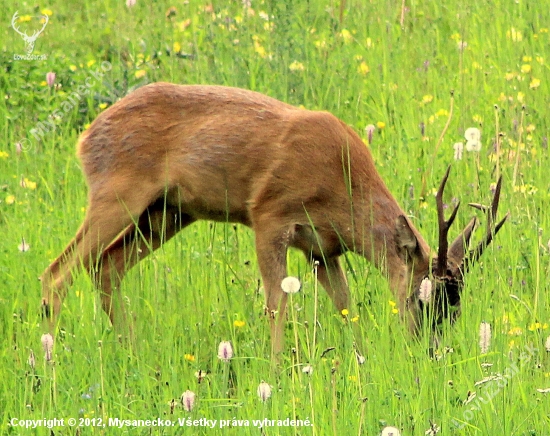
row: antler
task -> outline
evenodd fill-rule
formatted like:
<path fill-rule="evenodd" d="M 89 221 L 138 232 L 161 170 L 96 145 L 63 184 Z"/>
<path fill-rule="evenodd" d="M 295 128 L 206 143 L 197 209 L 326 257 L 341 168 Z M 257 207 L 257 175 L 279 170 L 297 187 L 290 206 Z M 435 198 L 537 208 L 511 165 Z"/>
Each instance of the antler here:
<path fill-rule="evenodd" d="M 21 32 L 16 26 L 16 22 L 19 17 L 18 12 L 19 11 L 16 11 L 12 18 L 12 26 L 14 30 L 22 36 L 25 37 L 27 36 L 26 33 Z"/>
<path fill-rule="evenodd" d="M 44 24 L 43 22 L 43 27 L 39 31 L 35 31 L 33 34 L 33 38 L 34 36 L 38 36 L 44 30 L 47 25 L 49 21 L 49 19 L 48 15 L 43 15 L 43 17 L 45 20 Z"/>
<path fill-rule="evenodd" d="M 447 271 L 448 232 L 450 227 L 454 221 L 460 204 L 460 202 L 456 205 L 448 220 L 445 220 L 445 217 L 443 207 L 443 194 L 450 171 L 451 167 L 449 166 L 442 180 L 436 196 L 437 211 L 438 215 L 439 239 L 439 245 L 438 250 L 437 263 L 435 271 L 435 275 L 441 277 L 445 275 Z"/>
<path fill-rule="evenodd" d="M 470 206 L 483 211 L 487 213 L 487 230 L 484 238 L 474 250 L 470 251 L 469 256 L 465 259 L 466 267 L 467 268 L 469 264 L 477 261 L 481 256 L 486 247 L 491 243 L 494 237 L 498 232 L 508 217 L 508 212 L 503 219 L 493 228 L 493 224 L 496 218 L 500 197 L 502 181 L 502 176 L 500 176 L 497 183 L 492 204 L 490 208 L 481 204 L 473 203 L 469 203 Z"/>

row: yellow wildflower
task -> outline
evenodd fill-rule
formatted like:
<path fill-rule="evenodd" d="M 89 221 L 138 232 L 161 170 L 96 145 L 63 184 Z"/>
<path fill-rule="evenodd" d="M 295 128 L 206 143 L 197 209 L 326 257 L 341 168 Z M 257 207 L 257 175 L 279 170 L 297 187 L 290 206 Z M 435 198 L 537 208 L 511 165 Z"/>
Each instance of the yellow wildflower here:
<path fill-rule="evenodd" d="M 433 96 L 428 94 L 422 97 L 422 103 L 425 104 L 429 103 L 433 101 Z"/>
<path fill-rule="evenodd" d="M 5 203 L 9 205 L 13 204 L 15 201 L 15 196 L 13 195 L 8 195 L 5 199 Z"/>
<path fill-rule="evenodd" d="M 359 315 L 357 315 L 351 318 L 352 323 L 353 322 L 358 322 L 359 318 Z"/>
<path fill-rule="evenodd" d="M 350 32 L 346 29 L 343 29 L 340 33 L 340 35 L 344 41 L 346 43 L 350 42 L 352 38 L 352 36 Z"/>
<path fill-rule="evenodd" d="M 177 41 L 176 40 L 173 44 L 173 52 L 178 53 L 181 51 L 181 44 Z"/>
<path fill-rule="evenodd" d="M 529 87 L 531 88 L 529 89 L 535 89 L 539 87 L 541 83 L 541 80 L 536 78 L 533 78 L 530 83 Z"/>
<path fill-rule="evenodd" d="M 376 123 L 376 126 L 379 128 L 377 129 L 381 129 L 385 128 L 386 124 L 384 122 L 380 121 Z"/>
<path fill-rule="evenodd" d="M 526 74 L 531 72 L 531 68 L 532 69 L 530 64 L 523 64 L 521 67 L 521 73 Z"/>
<path fill-rule="evenodd" d="M 245 326 L 246 322 L 242 320 L 235 320 L 234 322 L 234 326 L 238 328 L 241 328 Z"/>
<path fill-rule="evenodd" d="M 528 328 L 529 331 L 542 330 L 546 329 L 548 328 L 548 324 L 546 323 L 543 324 L 539 322 L 534 322 L 536 323 L 532 323 Z"/>
<path fill-rule="evenodd" d="M 51 16 L 53 15 L 53 11 L 51 9 L 45 8 L 41 10 L 41 13 L 44 15 Z"/>
<path fill-rule="evenodd" d="M 266 49 L 257 41 L 254 41 L 254 49 L 255 51 L 260 57 L 265 58 L 267 55 Z"/>
<path fill-rule="evenodd" d="M 289 70 L 292 71 L 304 71 L 305 69 L 305 67 L 303 63 L 297 61 L 293 61 L 289 66 Z"/>
<path fill-rule="evenodd" d="M 6 159 L 10 156 L 9 155 L 7 152 L 1 151 L 0 151 L 0 158 L 5 159 Z"/>
<path fill-rule="evenodd" d="M 505 77 L 507 81 L 509 81 L 513 79 L 516 75 L 517 74 L 513 73 L 509 72 L 510 73 L 506 73 Z"/>
<path fill-rule="evenodd" d="M 30 22 L 32 18 L 30 15 L 22 15 L 24 16 L 20 16 L 17 21 L 20 22 Z"/>
<path fill-rule="evenodd" d="M 192 354 L 185 354 L 184 357 L 184 359 L 190 362 L 194 362 L 195 360 L 195 356 Z"/>
<path fill-rule="evenodd" d="M 517 100 L 521 103 L 523 103 L 525 95 L 523 92 L 518 92 L 517 96 Z"/>
<path fill-rule="evenodd" d="M 522 57 L 522 61 L 526 63 L 532 61 L 532 56 L 529 56 L 525 55 Z"/>
<path fill-rule="evenodd" d="M 146 71 L 144 70 L 137 70 L 135 73 L 135 78 L 139 79 L 145 76 L 146 75 Z"/>
<path fill-rule="evenodd" d="M 365 61 L 362 61 L 358 67 L 358 72 L 363 75 L 369 74 L 370 70 L 368 66 Z"/>
<path fill-rule="evenodd" d="M 343 309 L 341 312 L 341 313 L 343 316 L 347 316 L 349 314 L 349 310 L 347 309 Z"/>
<path fill-rule="evenodd" d="M 515 336 L 519 336 L 523 334 L 523 332 L 521 328 L 519 327 L 513 327 L 508 331 L 508 335 Z"/>
<path fill-rule="evenodd" d="M 35 190 L 37 185 L 36 182 L 30 181 L 29 179 L 25 178 L 23 178 L 20 183 L 23 188 L 26 188 L 31 190 Z"/>
<path fill-rule="evenodd" d="M 507 30 L 506 36 L 509 40 L 510 39 L 515 42 L 519 42 L 523 40 L 522 34 L 521 32 L 512 27 L 508 32 Z"/>

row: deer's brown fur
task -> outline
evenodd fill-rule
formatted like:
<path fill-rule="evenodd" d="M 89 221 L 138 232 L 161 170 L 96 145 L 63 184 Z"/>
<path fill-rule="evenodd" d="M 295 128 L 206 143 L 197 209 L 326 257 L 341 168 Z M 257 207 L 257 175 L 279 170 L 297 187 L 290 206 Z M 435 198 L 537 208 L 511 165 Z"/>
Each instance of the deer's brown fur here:
<path fill-rule="evenodd" d="M 258 261 L 265 288 L 267 312 L 270 316 L 274 351 L 281 351 L 286 296 L 281 289 L 281 281 L 286 275 L 286 251 L 290 247 L 301 249 L 309 259 L 319 262 L 318 277 L 339 311 L 349 306 L 349 290 L 337 256 L 350 249 L 364 256 L 387 274 L 391 286 L 412 330 L 418 326 L 419 310 L 412 296 L 430 270 L 430 249 L 399 206 L 376 171 L 369 149 L 352 129 L 329 113 L 300 109 L 255 92 L 220 86 L 181 86 L 165 83 L 156 83 L 138 89 L 99 115 L 79 141 L 78 152 L 89 188 L 88 208 L 84 222 L 68 246 L 43 274 L 43 304 L 48 308 L 53 304 L 53 319 L 58 315 L 74 270 L 80 265 L 95 272 L 98 259 L 98 275 L 95 280 L 101 292 L 103 307 L 115 325 L 125 320 L 117 286 L 128 269 L 183 228 L 199 219 L 241 223 L 254 229 Z M 463 240 L 451 248 L 464 255 Z"/>

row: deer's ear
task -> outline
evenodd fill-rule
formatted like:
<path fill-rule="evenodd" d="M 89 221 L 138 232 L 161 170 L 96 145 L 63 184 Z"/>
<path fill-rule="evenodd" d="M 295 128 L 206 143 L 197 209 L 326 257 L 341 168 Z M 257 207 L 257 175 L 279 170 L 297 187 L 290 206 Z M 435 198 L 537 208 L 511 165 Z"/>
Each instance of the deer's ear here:
<path fill-rule="evenodd" d="M 397 217 L 395 224 L 395 240 L 397 248 L 397 251 L 404 261 L 407 262 L 419 256 L 419 246 L 418 241 L 407 219 L 403 214 Z"/>

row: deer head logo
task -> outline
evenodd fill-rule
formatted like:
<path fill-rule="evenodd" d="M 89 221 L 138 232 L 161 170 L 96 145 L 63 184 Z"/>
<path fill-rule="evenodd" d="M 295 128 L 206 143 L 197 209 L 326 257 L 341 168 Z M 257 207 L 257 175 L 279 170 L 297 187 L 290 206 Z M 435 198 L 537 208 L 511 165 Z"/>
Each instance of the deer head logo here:
<path fill-rule="evenodd" d="M 20 34 L 25 42 L 26 46 L 27 55 L 31 55 L 34 49 L 34 45 L 37 38 L 44 30 L 48 23 L 49 18 L 46 14 L 42 16 L 45 20 L 41 29 L 39 30 L 35 30 L 30 36 L 25 32 L 20 31 L 17 27 L 16 23 L 19 17 L 17 10 L 12 18 L 12 26 L 16 32 Z"/>

